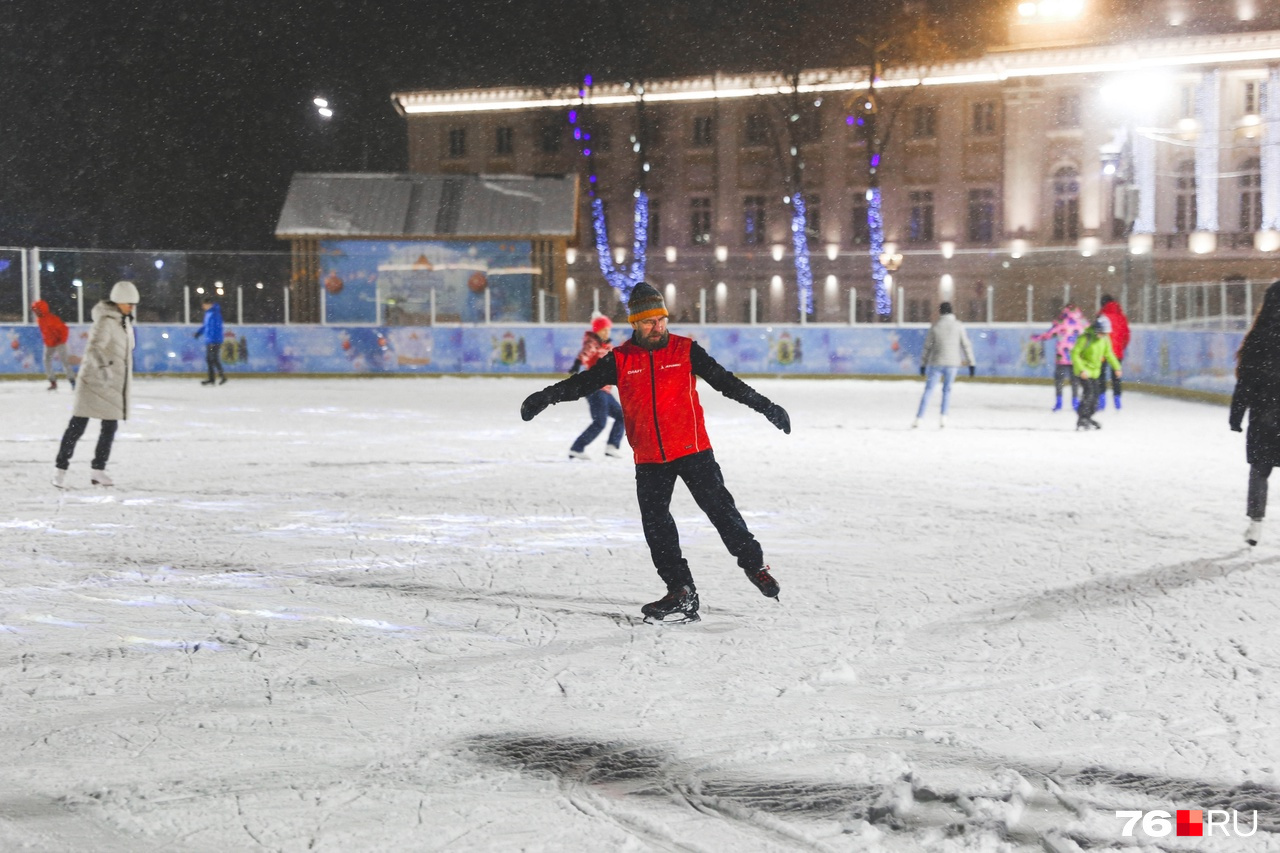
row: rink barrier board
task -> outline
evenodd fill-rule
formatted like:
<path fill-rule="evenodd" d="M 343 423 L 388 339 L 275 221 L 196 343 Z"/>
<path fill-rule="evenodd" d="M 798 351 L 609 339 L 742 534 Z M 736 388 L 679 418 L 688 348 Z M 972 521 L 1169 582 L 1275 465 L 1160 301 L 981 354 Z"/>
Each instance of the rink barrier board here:
<path fill-rule="evenodd" d="M 301 376 L 461 375 L 476 376 L 565 376 L 581 347 L 583 325 L 512 325 L 390 326 L 228 325 L 220 356 L 228 375 Z M 695 339 L 727 369 L 745 376 L 861 378 L 916 378 L 928 325 L 872 325 L 836 326 L 798 325 L 674 325 L 673 331 Z M 1234 388 L 1234 355 L 1244 333 L 1177 330 L 1135 326 L 1124 364 L 1125 380 L 1185 393 L 1188 398 L 1216 401 Z M 974 348 L 979 380 L 1052 381 L 1054 341 L 1033 342 L 1029 336 L 1045 331 L 1047 324 L 967 324 Z M 136 374 L 191 376 L 205 373 L 205 342 L 193 337 L 194 325 L 142 324 L 137 325 Z M 43 343 L 36 325 L 0 325 L 7 346 L 0 346 L 0 377 L 42 375 Z M 82 356 L 90 326 L 73 323 L 68 348 L 73 364 Z M 619 325 L 614 341 L 620 341 L 627 327 Z"/>

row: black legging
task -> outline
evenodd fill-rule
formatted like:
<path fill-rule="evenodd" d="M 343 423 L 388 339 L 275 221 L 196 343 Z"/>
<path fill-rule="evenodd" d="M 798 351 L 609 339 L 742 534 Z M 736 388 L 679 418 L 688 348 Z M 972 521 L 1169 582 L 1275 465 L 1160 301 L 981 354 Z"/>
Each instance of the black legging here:
<path fill-rule="evenodd" d="M 637 491 L 643 530 L 656 569 L 669 590 L 694 584 L 688 564 L 682 555 L 677 527 L 669 510 L 676 478 L 683 479 L 696 503 L 713 523 L 727 548 L 745 571 L 756 571 L 764 566 L 761 546 L 750 532 L 725 485 L 720 468 L 710 449 L 665 463 L 646 463 L 636 465 Z"/>
<path fill-rule="evenodd" d="M 1252 519 L 1260 520 L 1265 517 L 1268 493 L 1268 479 L 1273 466 L 1267 465 L 1255 464 L 1251 465 L 1248 482 L 1247 503 L 1247 516 Z"/>
<path fill-rule="evenodd" d="M 1105 393 L 1108 376 L 1110 376 L 1112 388 L 1113 396 L 1117 397 L 1121 396 L 1122 390 L 1121 376 L 1116 372 L 1104 358 L 1099 377 L 1100 382 L 1099 393 Z"/>
<path fill-rule="evenodd" d="M 89 418 L 72 416 L 62 438 L 55 465 L 58 469 L 67 470 L 77 443 L 86 429 Z M 111 451 L 114 437 L 119 421 L 103 419 L 101 423 L 101 427 L 94 457 L 91 464 L 91 469 L 100 471 L 105 470 Z"/>

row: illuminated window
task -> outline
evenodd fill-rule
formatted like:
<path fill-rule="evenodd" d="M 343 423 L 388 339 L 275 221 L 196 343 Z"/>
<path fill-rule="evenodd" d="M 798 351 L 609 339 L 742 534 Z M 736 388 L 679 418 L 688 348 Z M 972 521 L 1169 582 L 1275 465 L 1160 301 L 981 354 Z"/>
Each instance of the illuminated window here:
<path fill-rule="evenodd" d="M 1244 115 L 1259 115 L 1266 111 L 1267 85 L 1265 81 L 1246 81 L 1244 85 Z"/>
<path fill-rule="evenodd" d="M 988 188 L 970 189 L 968 195 L 968 240 L 972 243 L 989 243 L 994 240 L 995 232 L 995 193 L 993 189 Z"/>
<path fill-rule="evenodd" d="M 1052 227 L 1053 240 L 1061 242 L 1076 241 L 1079 237 L 1079 197 L 1080 187 L 1078 171 L 1073 167 L 1065 167 L 1058 170 L 1054 175 L 1053 183 L 1054 201 Z"/>

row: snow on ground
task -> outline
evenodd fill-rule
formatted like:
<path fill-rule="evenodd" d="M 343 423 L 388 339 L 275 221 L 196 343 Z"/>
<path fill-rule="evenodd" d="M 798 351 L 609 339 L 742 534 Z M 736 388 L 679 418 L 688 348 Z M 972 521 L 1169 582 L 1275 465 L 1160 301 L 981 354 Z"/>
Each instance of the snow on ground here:
<path fill-rule="evenodd" d="M 1243 437 L 1227 431 L 1225 408 L 1130 392 L 1097 433 L 1074 433 L 1071 413 L 1049 413 L 1050 388 L 964 382 L 956 388 L 949 425 L 910 429 L 919 382 L 755 380 L 792 413 L 792 435 L 704 387 L 710 433 L 727 480 L 783 588 L 777 604 L 749 585 L 681 486 L 673 506 L 702 596 L 704 621 L 694 626 L 646 626 L 637 608 L 662 593 L 641 536 L 628 460 L 568 461 L 567 446 L 588 418 L 585 402 L 561 404 L 525 425 L 517 405 L 544 381 L 524 378 L 237 379 L 217 389 L 174 378 L 137 381 L 135 417 L 122 426 L 112 463 L 113 491 L 87 485 L 96 422 L 80 444 L 66 494 L 48 485 L 70 397 L 33 382 L 0 383 L 0 461 L 9 475 L 0 578 L 0 849 L 121 851 L 390 850 L 970 851 L 1112 849 L 1258 851 L 1280 848 L 1280 741 L 1275 732 L 1280 666 L 1280 530 L 1245 548 Z M 1115 809 L 1234 808 L 1258 810 L 1261 829 L 1251 838 L 1123 838 Z"/>

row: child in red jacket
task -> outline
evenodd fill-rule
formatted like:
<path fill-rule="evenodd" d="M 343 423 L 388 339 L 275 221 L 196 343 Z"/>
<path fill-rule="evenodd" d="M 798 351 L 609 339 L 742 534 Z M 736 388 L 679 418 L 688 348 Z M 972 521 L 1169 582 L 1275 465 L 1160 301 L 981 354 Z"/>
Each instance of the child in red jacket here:
<path fill-rule="evenodd" d="M 69 366 L 67 355 L 68 328 L 64 321 L 51 311 L 47 303 L 43 299 L 32 303 L 32 309 L 37 319 L 44 343 L 43 366 L 49 382 L 48 390 L 57 390 L 56 372 L 53 368 L 53 362 L 56 357 L 61 363 L 62 371 L 67 378 L 73 391 L 75 387 L 75 378 Z"/>

